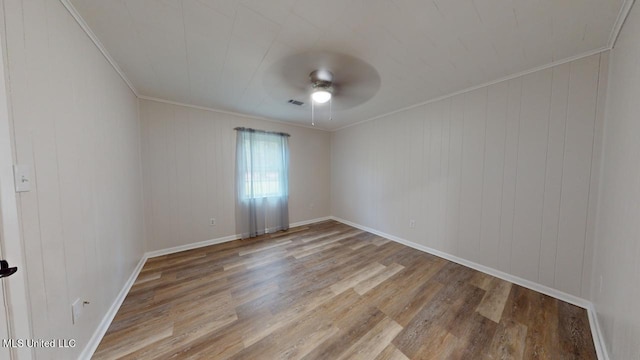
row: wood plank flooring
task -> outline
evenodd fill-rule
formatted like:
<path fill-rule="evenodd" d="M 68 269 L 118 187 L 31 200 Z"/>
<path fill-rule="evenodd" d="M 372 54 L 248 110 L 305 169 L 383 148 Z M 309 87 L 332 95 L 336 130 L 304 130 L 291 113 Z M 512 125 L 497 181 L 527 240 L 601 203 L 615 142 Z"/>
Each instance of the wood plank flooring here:
<path fill-rule="evenodd" d="M 478 359 L 597 359 L 585 310 L 547 296 L 334 221 L 328 221 L 247 240 L 241 240 L 150 259 L 144 267 L 94 355 L 95 359 Z"/>

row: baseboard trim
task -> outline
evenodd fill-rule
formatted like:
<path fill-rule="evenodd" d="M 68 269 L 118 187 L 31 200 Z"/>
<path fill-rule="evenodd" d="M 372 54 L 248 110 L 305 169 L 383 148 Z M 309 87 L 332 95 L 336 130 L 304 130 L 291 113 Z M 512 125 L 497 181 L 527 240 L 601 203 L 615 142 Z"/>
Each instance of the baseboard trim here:
<path fill-rule="evenodd" d="M 227 242 L 239 239 L 240 235 L 232 235 L 223 237 L 169 248 L 152 251 L 144 253 L 137 265 L 118 295 L 114 301 L 78 358 L 82 360 L 91 358 L 122 304 L 147 260 L 151 258 L 167 255 L 179 252 Z M 325 217 L 302 221 L 290 224 L 290 228 L 331 220 L 330 216 Z"/>
<path fill-rule="evenodd" d="M 199 242 L 168 248 L 152 251 L 145 253 L 146 258 L 152 258 L 171 254 L 194 249 L 223 243 L 236 240 L 240 238 L 240 235 L 235 234 L 219 238 L 207 240 Z"/>
<path fill-rule="evenodd" d="M 445 259 L 507 281 L 544 294 L 577 306 L 587 310 L 591 332 L 598 357 L 601 360 L 609 360 L 608 354 L 602 338 L 596 311 L 593 305 L 590 301 L 532 281 L 495 269 L 419 244 L 415 243 L 399 237 L 379 231 L 375 229 L 334 216 L 330 216 L 331 219 L 345 224 L 383 237 L 393 241 L 410 247 Z"/>
<path fill-rule="evenodd" d="M 301 221 L 293 223 L 290 224 L 290 228 L 298 227 L 307 225 L 321 222 L 331 220 L 331 218 L 330 216 L 326 216 L 326 217 L 317 218 L 309 220 Z"/>
<path fill-rule="evenodd" d="M 596 309 L 594 304 L 590 303 L 587 309 L 591 331 L 593 337 L 594 343 L 599 360 L 608 360 L 610 359 L 599 322 Z"/>
<path fill-rule="evenodd" d="M 147 259 L 145 255 L 143 255 L 114 301 L 111 306 L 94 332 L 88 343 L 80 354 L 78 359 L 90 359 L 93 355 L 98 346 L 120 307 L 121 306 L 143 267 Z"/>
<path fill-rule="evenodd" d="M 290 228 L 298 227 L 329 220 L 334 220 L 345 224 L 383 237 L 396 242 L 410 247 L 445 259 L 471 268 L 496 277 L 567 302 L 583 308 L 587 310 L 592 335 L 599 360 L 610 360 L 608 355 L 594 305 L 586 300 L 563 292 L 480 264 L 422 245 L 334 216 L 329 216 L 294 223 L 290 224 Z M 105 315 L 78 359 L 90 359 L 94 353 L 143 267 L 147 259 L 193 249 L 227 242 L 239 239 L 239 235 L 231 235 L 215 239 L 153 251 L 145 253 L 130 276 L 120 292 Z"/>
<path fill-rule="evenodd" d="M 586 300 L 563 292 L 508 273 L 479 264 L 420 244 L 389 234 L 346 220 L 337 217 L 333 217 L 334 220 L 359 229 L 384 237 L 388 239 L 427 253 L 431 254 L 493 276 L 519 285 L 530 289 L 553 297 L 580 307 L 587 309 L 590 303 Z"/>
<path fill-rule="evenodd" d="M 163 249 L 148 252 L 145 254 L 146 258 L 152 258 L 171 254 L 183 251 L 195 249 L 199 248 L 223 243 L 240 239 L 241 236 L 239 234 L 235 234 L 219 238 L 207 240 L 199 242 Z M 292 223 L 288 226 L 291 228 L 297 227 L 320 222 L 330 220 L 329 216 L 325 217 L 313 219 Z"/>

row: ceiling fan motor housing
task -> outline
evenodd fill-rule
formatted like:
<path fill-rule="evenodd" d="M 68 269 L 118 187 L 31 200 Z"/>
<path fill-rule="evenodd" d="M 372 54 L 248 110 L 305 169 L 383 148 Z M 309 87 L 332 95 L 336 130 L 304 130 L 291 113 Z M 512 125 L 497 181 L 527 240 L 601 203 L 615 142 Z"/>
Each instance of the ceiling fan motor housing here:
<path fill-rule="evenodd" d="M 313 89 L 324 90 L 332 93 L 333 91 L 332 83 L 333 79 L 333 75 L 330 71 L 326 70 L 316 70 L 310 73 L 309 77 L 311 81 Z"/>

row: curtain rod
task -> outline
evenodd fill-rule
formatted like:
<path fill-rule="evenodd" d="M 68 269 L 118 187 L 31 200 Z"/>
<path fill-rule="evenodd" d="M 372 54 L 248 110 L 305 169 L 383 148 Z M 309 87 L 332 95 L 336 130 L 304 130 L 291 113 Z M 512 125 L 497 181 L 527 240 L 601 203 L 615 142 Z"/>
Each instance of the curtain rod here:
<path fill-rule="evenodd" d="M 237 127 L 233 129 L 236 131 L 240 131 L 253 132 L 278 135 L 289 137 L 291 136 L 291 135 L 287 133 L 279 132 L 268 131 L 242 127 Z"/>

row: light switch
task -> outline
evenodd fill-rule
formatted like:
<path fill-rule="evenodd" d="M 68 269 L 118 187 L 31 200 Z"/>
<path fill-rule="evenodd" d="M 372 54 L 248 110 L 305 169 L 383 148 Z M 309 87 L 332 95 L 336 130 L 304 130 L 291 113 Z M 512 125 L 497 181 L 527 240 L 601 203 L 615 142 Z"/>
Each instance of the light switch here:
<path fill-rule="evenodd" d="M 16 192 L 27 192 L 31 190 L 32 170 L 31 165 L 14 165 L 14 173 Z"/>

